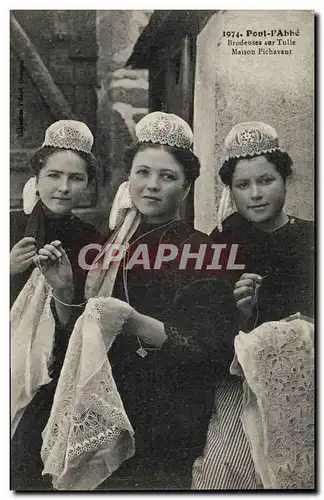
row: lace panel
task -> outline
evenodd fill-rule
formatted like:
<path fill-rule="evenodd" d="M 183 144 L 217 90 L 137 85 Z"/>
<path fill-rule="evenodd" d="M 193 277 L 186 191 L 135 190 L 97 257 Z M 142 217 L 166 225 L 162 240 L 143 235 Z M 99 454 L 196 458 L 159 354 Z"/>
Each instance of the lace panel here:
<path fill-rule="evenodd" d="M 55 323 L 50 306 L 52 294 L 46 289 L 44 277 L 39 270 L 35 269 L 13 305 L 10 313 L 11 333 L 11 413 L 12 435 L 13 435 L 25 408 L 32 399 L 39 387 L 52 381 L 48 372 L 52 351 L 55 327 Z"/>
<path fill-rule="evenodd" d="M 90 299 L 83 314 L 77 321 L 71 337 L 55 395 L 51 414 L 43 435 L 42 457 L 44 464 L 43 474 L 52 474 L 55 489 L 93 489 L 110 475 L 122 462 L 134 454 L 134 432 L 126 414 L 115 384 L 106 352 L 132 311 L 128 305 L 116 299 L 111 298 L 105 299 Z"/>
<path fill-rule="evenodd" d="M 262 325 L 248 334 L 240 333 L 235 340 L 235 347 L 237 359 L 243 370 L 247 386 L 245 393 L 245 409 L 242 416 L 244 426 L 249 439 L 256 468 L 262 478 L 265 488 L 292 489 L 314 489 L 314 368 L 313 325 L 300 319 L 289 322 L 270 322 Z"/>

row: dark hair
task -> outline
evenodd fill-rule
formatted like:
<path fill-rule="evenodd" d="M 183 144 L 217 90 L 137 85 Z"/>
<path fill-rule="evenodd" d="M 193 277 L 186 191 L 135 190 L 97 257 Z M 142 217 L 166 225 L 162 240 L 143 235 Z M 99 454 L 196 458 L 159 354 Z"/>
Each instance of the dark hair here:
<path fill-rule="evenodd" d="M 225 185 L 231 186 L 233 176 L 237 162 L 243 159 L 249 159 L 254 158 L 258 156 L 264 156 L 268 161 L 274 165 L 276 169 L 283 179 L 285 183 L 288 177 L 292 176 L 292 168 L 293 162 L 289 154 L 280 150 L 276 150 L 272 152 L 259 155 L 249 155 L 243 158 L 231 158 L 224 162 L 219 172 L 220 177 L 222 181 Z"/>
<path fill-rule="evenodd" d="M 186 179 L 187 183 L 192 183 L 198 178 L 200 171 L 200 163 L 198 158 L 191 150 L 178 148 L 165 145 L 156 144 L 147 142 L 143 143 L 136 142 L 130 146 L 125 149 L 123 157 L 124 166 L 125 166 L 126 173 L 130 173 L 133 161 L 136 154 L 140 151 L 142 151 L 148 148 L 164 149 L 172 155 L 182 165 Z"/>
<path fill-rule="evenodd" d="M 45 146 L 36 151 L 32 157 L 30 161 L 33 174 L 38 177 L 40 171 L 45 165 L 48 158 L 54 153 L 58 151 L 72 151 L 82 158 L 86 162 L 87 166 L 88 180 L 89 183 L 97 177 L 97 161 L 93 154 L 75 150 L 71 149 L 57 148 Z"/>

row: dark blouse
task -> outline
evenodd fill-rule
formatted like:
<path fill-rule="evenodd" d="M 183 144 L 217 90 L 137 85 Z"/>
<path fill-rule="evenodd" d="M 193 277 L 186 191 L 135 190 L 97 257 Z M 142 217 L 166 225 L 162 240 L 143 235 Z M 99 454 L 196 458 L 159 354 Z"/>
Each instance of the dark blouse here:
<path fill-rule="evenodd" d="M 150 270 L 139 265 L 128 271 L 126 279 L 120 266 L 113 293 L 114 297 L 126 301 L 125 287 L 128 293 L 130 305 L 139 312 L 150 316 L 164 323 L 167 339 L 160 350 L 148 350 L 148 355 L 142 359 L 136 352 L 139 347 L 138 339 L 131 335 L 118 335 L 109 354 L 115 380 L 126 411 L 135 430 L 136 453 L 130 467 L 136 468 L 136 463 L 145 457 L 168 470 L 186 470 L 186 481 L 190 478 L 192 461 L 202 452 L 205 442 L 208 424 L 213 404 L 215 380 L 228 370 L 233 356 L 233 340 L 236 333 L 236 309 L 231 290 L 223 275 L 213 276 L 209 271 L 190 268 L 179 270 L 179 260 L 175 259 L 158 270 L 152 270 L 158 243 L 171 243 L 182 249 L 184 244 L 191 244 L 191 251 L 199 249 L 200 244 L 211 244 L 209 237 L 193 228 L 184 221 L 177 221 L 168 228 L 141 223 L 131 240 L 129 257 L 139 244 L 147 244 L 150 250 Z M 108 479 L 106 487 L 110 487 L 112 481 Z M 111 478 L 119 475 L 119 470 Z"/>
<path fill-rule="evenodd" d="M 258 296 L 258 306 L 259 312 L 257 324 L 273 320 L 279 320 L 297 312 L 310 317 L 314 317 L 314 221 L 303 220 L 296 217 L 289 216 L 289 222 L 271 234 L 258 230 L 236 212 L 223 222 L 223 231 L 221 235 L 216 228 L 210 236 L 218 241 L 222 240 L 227 243 L 238 243 L 240 247 L 242 258 L 246 265 L 245 270 L 236 273 L 235 280 L 239 278 L 242 273 L 247 272 L 259 274 L 263 277 Z"/>

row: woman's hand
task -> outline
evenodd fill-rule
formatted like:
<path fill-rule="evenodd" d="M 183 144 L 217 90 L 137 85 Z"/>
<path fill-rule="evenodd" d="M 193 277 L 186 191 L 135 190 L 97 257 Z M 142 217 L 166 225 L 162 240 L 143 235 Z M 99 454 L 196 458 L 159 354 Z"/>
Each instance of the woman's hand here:
<path fill-rule="evenodd" d="M 59 240 L 55 240 L 49 244 L 47 244 L 41 249 L 36 257 L 34 257 L 36 263 L 40 268 L 48 284 L 52 287 L 54 292 L 55 306 L 59 322 L 63 327 L 67 324 L 70 318 L 71 312 L 71 308 L 69 305 L 73 302 L 74 292 L 73 274 L 70 262 Z"/>
<path fill-rule="evenodd" d="M 250 273 L 244 273 L 236 283 L 234 289 L 234 298 L 235 298 L 237 307 L 241 314 L 247 319 L 251 317 L 254 311 L 256 303 L 256 286 L 261 284 L 262 278 L 261 276 L 256 274 Z"/>
<path fill-rule="evenodd" d="M 34 259 L 35 263 L 39 265 L 44 276 L 49 285 L 53 288 L 54 292 L 66 290 L 68 295 L 73 294 L 73 274 L 70 262 L 59 240 L 56 240 L 48 244 L 39 250 L 38 255 Z"/>
<path fill-rule="evenodd" d="M 31 237 L 24 237 L 17 243 L 13 247 L 10 253 L 10 274 L 15 275 L 23 272 L 29 268 L 29 266 L 33 264 L 33 260 L 36 255 L 36 242 L 35 238 Z"/>

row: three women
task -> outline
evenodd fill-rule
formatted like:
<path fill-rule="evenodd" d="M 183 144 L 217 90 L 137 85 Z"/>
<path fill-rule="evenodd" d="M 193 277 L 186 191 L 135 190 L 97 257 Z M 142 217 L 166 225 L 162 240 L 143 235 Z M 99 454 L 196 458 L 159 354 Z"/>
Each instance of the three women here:
<path fill-rule="evenodd" d="M 303 258 L 294 245 L 298 233 L 305 234 L 305 242 L 309 242 L 309 225 L 284 214 L 285 185 L 291 166 L 290 158 L 280 151 L 275 131 L 267 125 L 258 123 L 241 124 L 230 133 L 226 143 L 229 156 L 222 169 L 223 181 L 230 186 L 239 213 L 226 219 L 222 235 L 213 233 L 218 243 L 222 239 L 241 245 L 247 273 L 237 277 L 234 293 L 222 275 L 215 276 L 189 265 L 183 270 L 176 260 L 165 259 L 164 265 L 159 268 L 145 264 L 144 247 L 148 249 L 148 258 L 153 263 L 161 245 L 173 245 L 182 250 L 188 244 L 198 252 L 201 245 L 210 245 L 212 240 L 180 219 L 180 206 L 199 173 L 199 161 L 191 151 L 192 133 L 186 122 L 173 115 L 158 112 L 147 115 L 136 127 L 137 143 L 125 153 L 125 163 L 129 176 L 128 182 L 121 187 L 111 213 L 112 231 L 88 274 L 85 293 L 87 299 L 111 297 L 131 306 L 132 310 L 124 329 L 116 338 L 108 354 L 116 387 L 135 433 L 136 449 L 134 457 L 125 462 L 98 488 L 105 489 L 182 489 L 190 487 L 192 464 L 203 448 L 216 385 L 216 411 L 210 423 L 204 457 L 195 462 L 193 487 L 206 489 L 257 488 L 254 466 L 240 420 L 242 391 L 240 383 L 233 376 L 229 382 L 229 366 L 234 354 L 233 340 L 238 331 L 236 309 L 241 313 L 241 325 L 256 324 L 296 312 L 310 313 L 312 292 Z M 53 269 L 62 274 L 63 248 L 50 239 L 37 252 L 53 285 Z M 127 250 L 115 268 L 101 265 L 109 243 L 121 241 Z M 70 272 L 64 274 L 64 294 L 69 295 L 75 286 Z M 302 290 L 296 300 L 292 300 L 287 291 L 293 282 Z M 285 284 L 288 263 L 282 259 L 288 247 L 291 260 L 289 282 Z M 25 263 L 35 256 L 34 241 L 25 241 L 33 247 L 25 251 Z M 63 303 L 57 322 L 66 324 L 65 315 L 72 320 Z M 256 285 L 265 284 L 265 275 L 269 281 L 255 303 Z M 64 205 L 69 197 L 65 194 L 49 197 Z M 278 296 L 278 309 L 274 301 L 274 294 L 281 282 L 278 277 L 284 280 Z M 43 427 L 49 415 L 46 411 Z M 220 456 L 221 464 L 215 465 Z"/>

